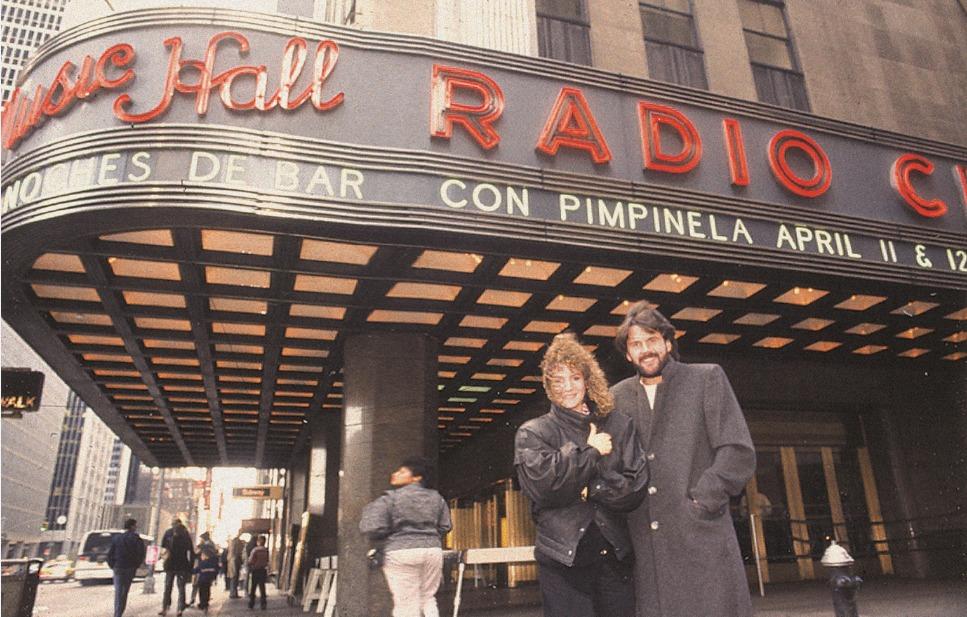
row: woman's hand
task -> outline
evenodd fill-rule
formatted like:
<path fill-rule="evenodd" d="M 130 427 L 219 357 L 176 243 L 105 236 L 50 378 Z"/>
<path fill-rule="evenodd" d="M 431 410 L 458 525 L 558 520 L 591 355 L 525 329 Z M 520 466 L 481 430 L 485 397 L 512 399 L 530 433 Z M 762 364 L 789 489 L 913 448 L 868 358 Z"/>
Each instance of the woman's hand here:
<path fill-rule="evenodd" d="M 598 433 L 597 427 L 594 423 L 590 423 L 590 433 L 587 442 L 588 444 L 598 450 L 602 456 L 609 455 L 612 451 L 612 437 L 607 433 Z"/>

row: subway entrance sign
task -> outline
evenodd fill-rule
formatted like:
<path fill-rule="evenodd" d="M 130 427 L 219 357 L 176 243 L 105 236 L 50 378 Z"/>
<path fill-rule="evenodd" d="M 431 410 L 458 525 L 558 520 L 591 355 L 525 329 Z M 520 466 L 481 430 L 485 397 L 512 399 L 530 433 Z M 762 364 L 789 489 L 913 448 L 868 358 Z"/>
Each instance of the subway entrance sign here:
<path fill-rule="evenodd" d="M 264 500 L 277 499 L 281 499 L 283 495 L 282 487 L 267 485 L 259 485 L 261 486 L 239 487 L 233 488 L 233 497 L 242 498 L 260 499 Z"/>
<path fill-rule="evenodd" d="M 35 412 L 39 410 L 44 381 L 44 373 L 23 368 L 2 368 L 2 412 L 4 416 L 17 417 L 24 412 Z"/>

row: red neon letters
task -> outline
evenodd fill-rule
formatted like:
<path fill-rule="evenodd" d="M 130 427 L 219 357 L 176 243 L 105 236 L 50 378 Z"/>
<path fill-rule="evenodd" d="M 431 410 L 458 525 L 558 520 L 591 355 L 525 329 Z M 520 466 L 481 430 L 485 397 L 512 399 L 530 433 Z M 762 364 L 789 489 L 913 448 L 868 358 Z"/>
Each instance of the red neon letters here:
<path fill-rule="evenodd" d="M 777 132 L 769 142 L 768 152 L 770 169 L 781 185 L 794 194 L 805 197 L 812 198 L 822 195 L 829 188 L 832 178 L 831 165 L 825 152 L 813 139 L 798 131 L 788 129 Z M 814 177 L 807 179 L 798 176 L 788 163 L 787 156 L 790 149 L 801 150 L 811 161 L 815 170 Z"/>
<path fill-rule="evenodd" d="M 500 137 L 492 125 L 502 114 L 504 107 L 504 96 L 502 90 L 494 80 L 481 73 L 464 69 L 439 65 L 434 65 L 432 74 L 430 131 L 432 136 L 447 139 L 451 138 L 454 123 L 462 125 L 482 148 L 489 150 L 498 145 Z M 463 90 L 477 94 L 481 101 L 475 105 L 456 102 L 454 98 L 455 90 Z"/>
<path fill-rule="evenodd" d="M 564 87 L 560 91 L 539 137 L 536 149 L 554 157 L 561 146 L 588 151 L 595 164 L 603 164 L 611 161 L 612 155 L 583 94 L 578 88 Z"/>
<path fill-rule="evenodd" d="M 684 114 L 673 108 L 644 101 L 639 101 L 638 110 L 642 145 L 643 163 L 644 169 L 674 173 L 686 173 L 695 167 L 701 161 L 702 149 L 701 139 L 695 126 Z M 662 148 L 661 139 L 661 126 L 666 126 L 675 131 L 682 143 L 682 149 L 676 154 L 665 153 Z"/>
<path fill-rule="evenodd" d="M 226 108 L 236 111 L 268 111 L 278 106 L 287 111 L 296 110 L 308 100 L 317 111 L 326 111 L 340 105 L 344 98 L 344 92 L 339 92 L 327 100 L 322 100 L 322 88 L 338 61 L 338 45 L 332 40 L 322 40 L 316 48 L 311 83 L 298 95 L 292 96 L 292 89 L 302 72 L 307 57 L 307 42 L 299 37 L 291 37 L 284 46 L 278 88 L 273 94 L 267 95 L 268 72 L 265 66 L 237 66 L 213 75 L 218 45 L 225 40 L 235 41 L 242 56 L 249 52 L 249 43 L 245 36 L 236 32 L 223 32 L 210 37 L 204 60 L 181 60 L 183 44 L 181 37 L 173 37 L 165 40 L 165 46 L 170 50 L 163 95 L 156 106 L 148 111 L 138 114 L 126 111 L 132 103 L 131 95 L 123 94 L 115 100 L 113 108 L 115 115 L 122 121 L 134 123 L 146 122 L 162 115 L 169 109 L 175 93 L 195 94 L 195 110 L 198 115 L 205 115 L 208 111 L 211 94 L 214 89 L 219 88 L 219 99 Z M 247 76 L 255 80 L 255 92 L 252 100 L 241 102 L 234 100 L 231 89 L 235 79 Z M 184 69 L 195 71 L 199 75 L 196 83 L 187 83 L 181 78 Z"/>
<path fill-rule="evenodd" d="M 732 118 L 726 118 L 722 120 L 731 181 L 732 186 L 747 186 L 750 181 L 744 143 L 739 122 Z"/>
<path fill-rule="evenodd" d="M 289 38 L 283 49 L 278 88 L 272 95 L 267 94 L 268 71 L 265 66 L 237 66 L 215 74 L 214 69 L 217 49 L 222 41 L 233 41 L 242 56 L 249 52 L 249 42 L 245 36 L 236 32 L 222 32 L 211 37 L 203 60 L 182 60 L 182 39 L 176 36 L 165 40 L 165 46 L 170 50 L 162 96 L 156 105 L 146 112 L 134 113 L 127 110 L 134 103 L 130 94 L 122 94 L 114 101 L 113 108 L 116 118 L 129 123 L 143 123 L 163 115 L 170 107 L 176 92 L 195 95 L 195 110 L 200 115 L 207 113 L 212 92 L 218 88 L 220 101 L 226 108 L 236 111 L 258 110 L 267 111 L 277 107 L 290 111 L 297 109 L 309 100 L 317 111 L 325 111 L 341 105 L 345 93 L 339 92 L 324 101 L 322 93 L 323 85 L 336 66 L 339 51 L 338 46 L 333 40 L 322 40 L 316 48 L 311 81 L 300 94 L 291 92 L 302 73 L 307 57 L 307 42 L 299 37 Z M 12 149 L 47 117 L 52 117 L 65 113 L 76 101 L 90 98 L 102 89 L 109 90 L 118 89 L 135 79 L 135 71 L 130 66 L 135 62 L 135 51 L 130 44 L 118 44 L 107 49 L 95 63 L 91 56 L 86 56 L 75 79 L 75 64 L 66 61 L 48 89 L 38 85 L 32 98 L 23 94 L 18 87 L 3 111 L 3 147 Z M 254 80 L 255 94 L 251 100 L 241 102 L 234 99 L 232 89 L 235 79 L 246 77 Z M 182 80 L 183 71 L 193 71 L 198 74 L 197 82 L 191 83 Z M 108 75 L 109 66 L 125 70 L 113 78 Z"/>
<path fill-rule="evenodd" d="M 19 88 L 15 89 L 3 110 L 2 119 L 3 132 L 2 143 L 4 148 L 12 149 L 45 118 L 61 115 L 71 108 L 76 101 L 90 98 L 101 89 L 117 89 L 131 81 L 135 75 L 133 70 L 129 68 L 113 79 L 107 75 L 108 63 L 119 69 L 134 63 L 135 55 L 133 47 L 127 44 L 117 44 L 104 51 L 96 62 L 90 55 L 85 57 L 76 78 L 72 77 L 76 66 L 71 62 L 64 63 L 47 90 L 42 86 L 36 86 L 33 98 L 26 96 Z"/>
<path fill-rule="evenodd" d="M 923 217 L 934 218 L 942 216 L 946 213 L 948 208 L 946 203 L 939 199 L 928 200 L 920 196 L 913 187 L 910 176 L 914 172 L 930 175 L 935 170 L 932 162 L 921 156 L 909 153 L 899 156 L 892 166 L 890 176 L 891 184 L 903 199 L 906 204 Z"/>

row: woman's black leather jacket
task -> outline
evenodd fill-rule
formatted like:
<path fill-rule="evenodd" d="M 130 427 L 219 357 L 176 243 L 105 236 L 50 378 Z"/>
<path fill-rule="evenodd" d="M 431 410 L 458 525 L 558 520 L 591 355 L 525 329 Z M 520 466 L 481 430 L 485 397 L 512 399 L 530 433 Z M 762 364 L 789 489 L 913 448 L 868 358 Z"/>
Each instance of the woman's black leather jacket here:
<path fill-rule="evenodd" d="M 648 479 L 647 466 L 637 438 L 634 423 L 631 418 L 616 410 L 605 416 L 594 413 L 584 414 L 552 405 L 548 413 L 528 421 L 518 429 L 515 441 L 515 464 L 522 490 L 531 499 L 533 516 L 537 527 L 536 549 L 540 553 L 567 566 L 573 565 L 579 542 L 591 523 L 595 523 L 621 560 L 626 559 L 632 551 L 624 514 L 638 506 L 644 496 Z M 592 421 L 598 430 L 612 436 L 613 451 L 604 456 L 587 443 Z"/>

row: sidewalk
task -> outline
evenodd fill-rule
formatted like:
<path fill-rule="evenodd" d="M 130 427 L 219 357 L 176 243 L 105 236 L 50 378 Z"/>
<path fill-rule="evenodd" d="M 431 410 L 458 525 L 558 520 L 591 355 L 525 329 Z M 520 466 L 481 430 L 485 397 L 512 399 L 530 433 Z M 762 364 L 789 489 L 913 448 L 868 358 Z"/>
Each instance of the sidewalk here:
<path fill-rule="evenodd" d="M 885 578 L 866 582 L 860 592 L 858 602 L 861 617 L 967 617 L 967 581 L 924 581 Z M 833 617 L 830 592 L 822 581 L 767 586 L 766 597 L 753 596 L 756 617 Z M 470 617 L 543 617 L 535 585 L 512 590 L 466 590 L 460 615 Z M 101 617 L 109 615 L 113 592 L 110 586 L 81 589 L 45 586 L 42 602 L 49 606 L 35 608 L 34 617 Z M 289 606 L 285 598 L 273 586 L 268 586 L 268 609 L 249 609 L 245 599 L 230 599 L 222 589 L 214 589 L 208 617 L 292 617 L 316 615 L 314 604 L 312 613 L 303 613 L 301 606 Z M 155 617 L 160 607 L 160 594 L 142 595 L 136 586 L 131 596 L 125 617 Z M 452 595 L 443 593 L 438 597 L 441 617 L 450 617 L 452 610 Z M 203 613 L 196 608 L 187 608 L 183 617 L 203 617 Z M 70 606 L 53 606 L 57 595 Z M 167 617 L 175 617 L 176 612 L 170 609 Z"/>

